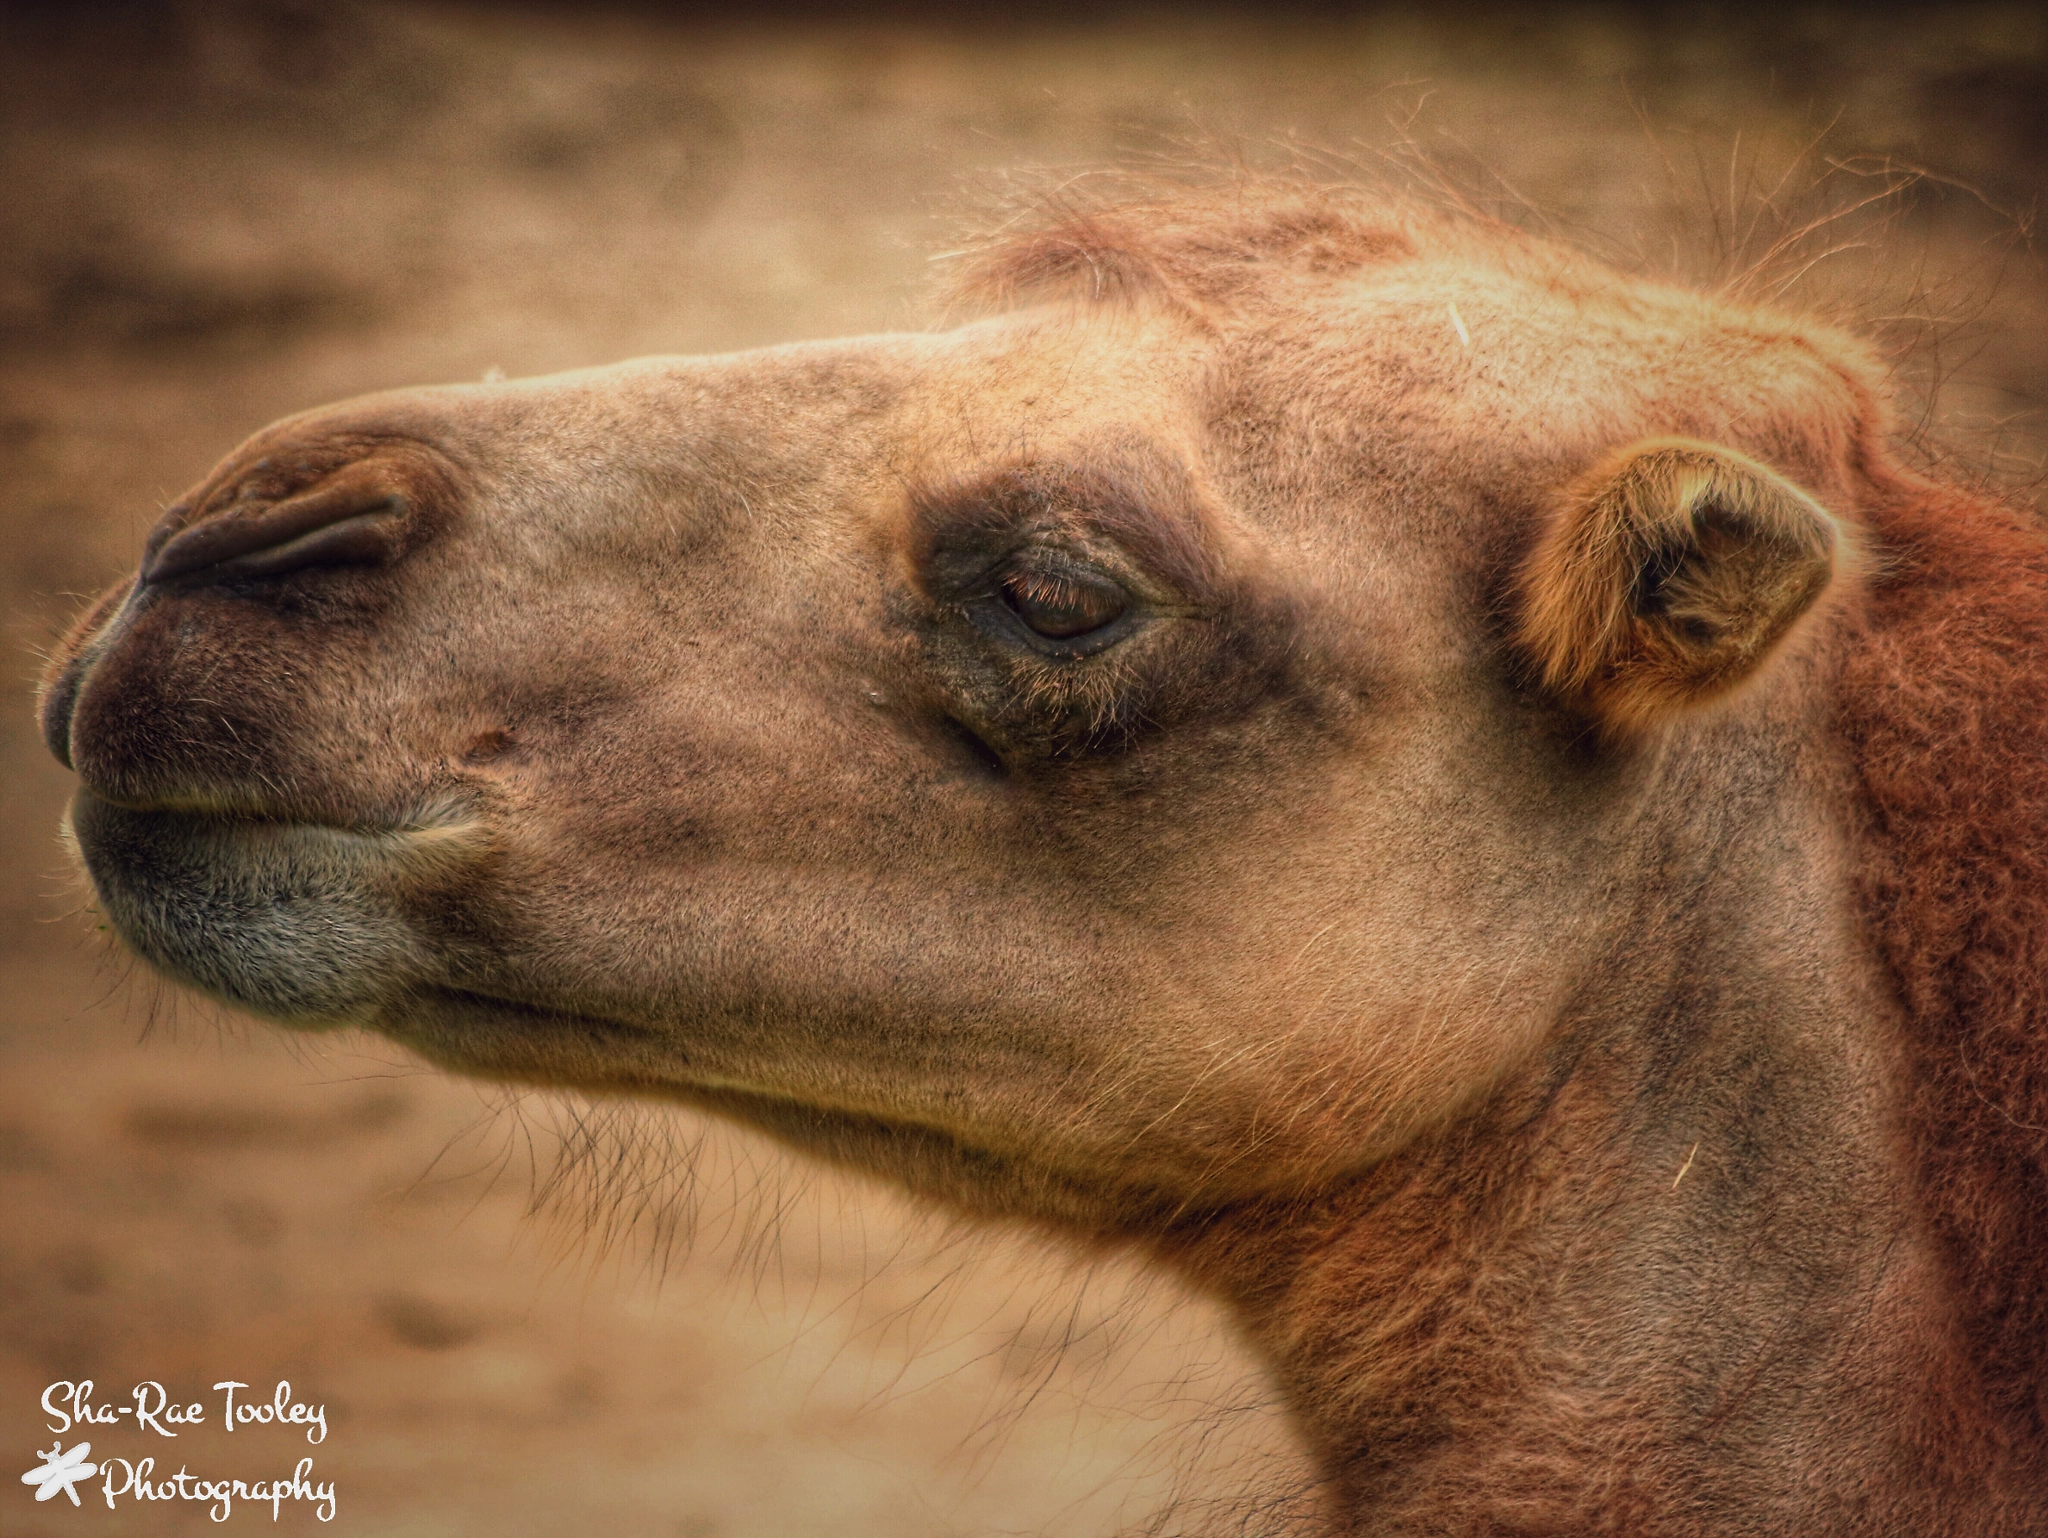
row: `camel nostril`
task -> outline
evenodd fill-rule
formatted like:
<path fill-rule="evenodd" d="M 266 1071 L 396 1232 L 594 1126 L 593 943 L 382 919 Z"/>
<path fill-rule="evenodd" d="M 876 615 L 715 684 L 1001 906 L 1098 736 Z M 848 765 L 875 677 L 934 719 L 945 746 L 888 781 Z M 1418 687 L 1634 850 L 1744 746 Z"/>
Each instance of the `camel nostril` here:
<path fill-rule="evenodd" d="M 167 534 L 146 557 L 141 578 L 146 584 L 195 577 L 211 580 L 274 576 L 309 567 L 378 563 L 390 559 L 398 549 L 407 509 L 407 499 L 380 476 L 351 475 L 345 472 L 308 491 L 279 501 L 245 499 L 212 516 Z"/>

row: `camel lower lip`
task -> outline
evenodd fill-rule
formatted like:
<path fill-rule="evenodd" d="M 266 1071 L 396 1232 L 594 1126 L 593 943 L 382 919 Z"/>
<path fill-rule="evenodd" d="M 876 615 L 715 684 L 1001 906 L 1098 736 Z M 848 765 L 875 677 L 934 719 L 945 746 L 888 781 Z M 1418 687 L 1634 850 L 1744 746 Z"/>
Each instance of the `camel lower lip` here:
<path fill-rule="evenodd" d="M 66 824 L 104 914 L 125 942 L 152 964 L 224 1001 L 286 1024 L 309 1029 L 362 1022 L 382 1000 L 421 976 L 426 963 L 398 900 L 403 891 L 471 861 L 490 841 L 482 819 L 436 808 L 421 818 L 365 827 L 265 818 L 218 811 L 124 806 L 81 788 Z"/>

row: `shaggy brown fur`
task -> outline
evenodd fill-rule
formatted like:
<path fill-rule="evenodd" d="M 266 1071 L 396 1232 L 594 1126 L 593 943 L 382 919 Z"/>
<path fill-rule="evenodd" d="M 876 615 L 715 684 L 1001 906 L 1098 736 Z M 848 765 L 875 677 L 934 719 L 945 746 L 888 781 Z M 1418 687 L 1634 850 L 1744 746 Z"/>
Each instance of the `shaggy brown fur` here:
<path fill-rule="evenodd" d="M 1909 1113 L 1921 1191 L 1943 1242 L 1982 1391 L 2005 1432 L 2048 1487 L 2048 545 L 2036 523 L 1984 499 L 1885 468 L 1878 462 L 1869 514 L 1884 541 L 1890 572 L 1872 591 L 1867 622 L 1845 657 L 1839 683 L 1839 728 L 1851 754 L 1863 803 L 1856 877 L 1876 941 L 1908 1016 Z"/>

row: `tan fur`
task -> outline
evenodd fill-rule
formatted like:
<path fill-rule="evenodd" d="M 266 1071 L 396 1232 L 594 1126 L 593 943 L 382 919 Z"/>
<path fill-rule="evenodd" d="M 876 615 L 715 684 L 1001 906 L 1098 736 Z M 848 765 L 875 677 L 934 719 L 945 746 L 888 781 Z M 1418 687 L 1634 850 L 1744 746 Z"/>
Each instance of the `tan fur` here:
<path fill-rule="evenodd" d="M 1235 187 L 1201 198 L 1058 210 L 977 252 L 968 287 L 1027 304 L 958 328 L 375 397 L 292 418 L 256 436 L 165 517 L 146 572 L 84 617 L 46 680 L 44 731 L 80 778 L 74 838 L 107 917 L 163 971 L 291 1026 L 366 1025 L 457 1071 L 681 1101 L 970 1212 L 1144 1249 L 1224 1299 L 1266 1358 L 1323 1473 L 1329 1523 L 1343 1533 L 2018 1537 L 2048 1532 L 2048 1414 L 2039 1395 L 2044 1201 L 2044 675 L 2048 566 L 2028 519 L 1915 479 L 1896 465 L 1884 374 L 1862 342 L 1802 318 L 1623 276 L 1559 246 L 1363 194 Z"/>

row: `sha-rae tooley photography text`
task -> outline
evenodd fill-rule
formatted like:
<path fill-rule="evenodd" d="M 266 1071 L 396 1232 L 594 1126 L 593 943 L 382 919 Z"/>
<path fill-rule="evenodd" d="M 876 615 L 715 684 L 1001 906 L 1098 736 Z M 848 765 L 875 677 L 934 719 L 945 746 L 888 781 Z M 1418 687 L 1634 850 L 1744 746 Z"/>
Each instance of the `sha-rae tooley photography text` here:
<path fill-rule="evenodd" d="M 281 1430 L 300 1433 L 310 1445 L 326 1441 L 326 1406 L 295 1398 L 289 1382 L 279 1381 L 267 1396 L 236 1379 L 214 1381 L 207 1394 L 175 1395 L 154 1380 L 133 1385 L 125 1401 L 99 1398 L 92 1380 L 63 1380 L 47 1386 L 40 1400 L 48 1428 L 58 1438 L 48 1450 L 36 1451 L 37 1466 L 22 1474 L 22 1482 L 34 1486 L 38 1503 L 63 1498 L 82 1509 L 81 1492 L 115 1510 L 119 1502 L 186 1501 L 203 1503 L 214 1521 L 225 1522 L 239 1510 L 266 1508 L 275 1522 L 289 1504 L 307 1503 L 320 1522 L 333 1521 L 337 1504 L 334 1482 L 317 1480 L 312 1456 L 300 1455 L 291 1469 L 260 1473 L 252 1478 L 221 1470 L 192 1470 L 169 1449 L 152 1453 L 129 1445 L 120 1456 L 115 1449 L 137 1437 L 175 1439 L 181 1431 L 213 1424 L 233 1433 Z M 97 1455 L 89 1438 L 67 1444 L 67 1437 L 88 1432 L 103 1442 Z"/>

